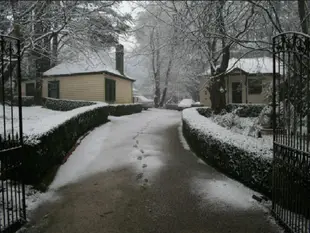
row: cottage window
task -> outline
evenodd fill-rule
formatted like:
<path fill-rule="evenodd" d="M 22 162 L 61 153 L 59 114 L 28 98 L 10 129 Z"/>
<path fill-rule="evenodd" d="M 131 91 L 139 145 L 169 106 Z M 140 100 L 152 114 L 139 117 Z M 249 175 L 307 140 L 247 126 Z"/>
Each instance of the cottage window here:
<path fill-rule="evenodd" d="M 35 83 L 26 83 L 26 96 L 35 96 Z"/>
<path fill-rule="evenodd" d="M 116 84 L 115 80 L 109 79 L 105 79 L 105 101 L 108 102 L 115 102 L 116 98 Z"/>
<path fill-rule="evenodd" d="M 53 98 L 59 99 L 59 81 L 49 81 L 48 84 L 48 97 Z"/>
<path fill-rule="evenodd" d="M 248 79 L 248 82 L 249 94 L 261 94 L 262 92 L 262 79 Z"/>

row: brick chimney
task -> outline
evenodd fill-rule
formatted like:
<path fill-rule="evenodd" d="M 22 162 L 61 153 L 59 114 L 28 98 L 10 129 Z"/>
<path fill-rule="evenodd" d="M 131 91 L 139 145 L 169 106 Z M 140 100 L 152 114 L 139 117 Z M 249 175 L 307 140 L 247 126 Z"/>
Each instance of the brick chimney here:
<path fill-rule="evenodd" d="M 117 44 L 116 47 L 116 52 L 115 56 L 116 64 L 116 70 L 118 70 L 123 76 L 124 74 L 124 46 L 121 44 Z"/>

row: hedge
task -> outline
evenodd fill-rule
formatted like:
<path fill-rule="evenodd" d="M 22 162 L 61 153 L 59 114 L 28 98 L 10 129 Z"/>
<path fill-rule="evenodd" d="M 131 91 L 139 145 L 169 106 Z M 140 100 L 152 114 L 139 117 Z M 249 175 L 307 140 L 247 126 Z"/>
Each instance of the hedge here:
<path fill-rule="evenodd" d="M 262 110 L 266 105 L 267 104 L 227 104 L 226 107 L 226 111 L 230 113 L 231 112 L 234 110 L 236 110 L 236 114 L 240 117 L 258 117 L 260 114 Z"/>
<path fill-rule="evenodd" d="M 110 115 L 115 116 L 119 116 L 128 115 L 136 113 L 138 113 L 142 112 L 143 107 L 142 104 L 111 104 L 113 105 L 109 105 L 110 109 Z"/>
<path fill-rule="evenodd" d="M 20 97 L 22 98 L 22 106 L 31 106 L 35 105 L 34 96 L 24 96 Z M 14 96 L 13 99 L 13 106 L 19 106 L 18 96 Z"/>
<path fill-rule="evenodd" d="M 208 107 L 203 107 L 205 108 L 197 108 L 198 113 L 203 116 L 209 118 L 207 117 L 211 117 L 213 113 L 212 109 Z"/>
<path fill-rule="evenodd" d="M 79 138 L 88 131 L 108 121 L 109 110 L 109 106 L 98 106 L 80 113 L 61 124 L 46 132 L 41 135 L 25 136 L 24 155 L 23 168 L 25 172 L 24 179 L 25 182 L 31 184 L 37 184 L 51 168 L 62 163 L 63 159 Z"/>
<path fill-rule="evenodd" d="M 142 111 L 142 105 L 138 104 L 118 105 L 110 105 L 98 104 L 98 106 L 92 106 L 86 107 L 85 111 L 82 109 L 77 111 L 78 113 L 61 124 L 57 125 L 50 130 L 39 135 L 25 136 L 24 151 L 24 159 L 22 168 L 25 175 L 23 178 L 25 183 L 35 185 L 40 183 L 46 174 L 57 166 L 61 164 L 68 153 L 80 137 L 90 130 L 108 121 L 108 116 L 110 115 L 118 116 L 127 115 L 140 112 Z"/>
<path fill-rule="evenodd" d="M 210 165 L 227 175 L 243 183 L 249 187 L 264 194 L 269 197 L 271 196 L 272 178 L 272 160 L 263 156 L 259 156 L 255 153 L 244 150 L 228 142 L 221 141 L 211 134 L 203 133 L 200 129 L 199 123 L 192 125 L 187 118 L 184 117 L 184 111 L 182 115 L 183 129 L 183 134 L 192 150 L 200 157 Z M 195 108 L 190 111 L 195 111 Z"/>
<path fill-rule="evenodd" d="M 179 110 L 179 108 L 177 104 L 166 104 L 165 107 L 165 109 L 174 110 Z"/>
<path fill-rule="evenodd" d="M 60 99 L 46 98 L 42 98 L 42 104 L 45 108 L 58 111 L 69 111 L 80 107 L 89 106 L 97 103 L 96 102 L 77 100 L 70 100 Z"/>

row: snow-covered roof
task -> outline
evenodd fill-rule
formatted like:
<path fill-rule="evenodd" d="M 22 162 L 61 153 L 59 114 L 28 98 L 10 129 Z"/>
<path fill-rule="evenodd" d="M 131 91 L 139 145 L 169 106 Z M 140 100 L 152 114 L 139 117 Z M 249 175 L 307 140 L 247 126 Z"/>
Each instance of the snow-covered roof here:
<path fill-rule="evenodd" d="M 273 59 L 269 57 L 260 57 L 258 58 L 247 58 L 239 59 L 233 58 L 229 60 L 228 69 L 227 68 L 228 71 L 238 68 L 246 72 L 251 74 L 262 73 L 273 73 Z"/>
<path fill-rule="evenodd" d="M 273 58 L 267 57 L 259 57 L 255 58 L 240 58 L 242 59 L 235 58 L 231 58 L 229 61 L 228 68 L 227 66 L 226 75 L 235 69 L 239 69 L 249 74 L 272 74 L 273 72 Z M 207 76 L 207 80 L 203 82 L 199 89 L 200 90 L 204 87 L 210 78 L 211 73 L 210 69 L 205 72 L 199 75 L 200 76 Z M 281 68 L 280 70 L 280 74 L 284 73 L 283 72 Z M 278 67 L 278 63 L 276 60 L 276 67 Z"/>
<path fill-rule="evenodd" d="M 273 72 L 273 58 L 267 57 L 259 57 L 255 58 L 240 58 L 242 59 L 235 58 L 231 58 L 229 61 L 228 67 L 226 72 L 228 73 L 237 68 L 242 70 L 247 73 L 251 74 L 255 74 L 259 73 L 264 74 L 272 74 Z M 210 69 L 205 72 L 201 74 L 198 75 L 200 76 L 206 76 L 211 74 L 211 70 Z"/>
<path fill-rule="evenodd" d="M 91 53 L 86 56 L 81 56 L 74 60 L 66 61 L 59 64 L 43 73 L 43 76 L 57 76 L 64 75 L 64 76 L 76 74 L 81 74 L 106 72 L 134 81 L 134 79 L 130 78 L 126 75 L 122 75 L 115 67 L 115 59 L 112 52 L 110 53 L 103 51 L 95 53 Z"/>

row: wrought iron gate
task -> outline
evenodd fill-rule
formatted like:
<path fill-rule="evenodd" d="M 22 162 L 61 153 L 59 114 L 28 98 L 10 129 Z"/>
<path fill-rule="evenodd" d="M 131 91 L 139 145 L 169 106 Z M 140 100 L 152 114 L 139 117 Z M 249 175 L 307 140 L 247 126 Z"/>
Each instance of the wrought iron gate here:
<path fill-rule="evenodd" d="M 273 123 L 274 145 L 273 176 L 273 192 L 272 196 L 273 202 L 272 208 L 275 215 L 281 222 L 285 224 L 290 231 L 301 233 L 310 233 L 310 153 L 309 149 L 310 137 L 310 37 L 300 33 L 287 32 L 279 35 L 273 38 L 273 85 L 274 89 L 273 94 Z"/>
<path fill-rule="evenodd" d="M 20 52 L 20 41 L 15 38 L 0 35 L 0 67 L 1 71 L 0 82 L 0 154 L 1 171 L 0 176 L 0 232 L 14 232 L 22 226 L 26 219 L 25 190 L 25 185 L 21 182 L 22 178 L 22 169 L 21 165 L 22 161 L 22 147 L 23 143 L 22 120 L 21 87 L 21 72 L 20 67 L 21 63 Z"/>

